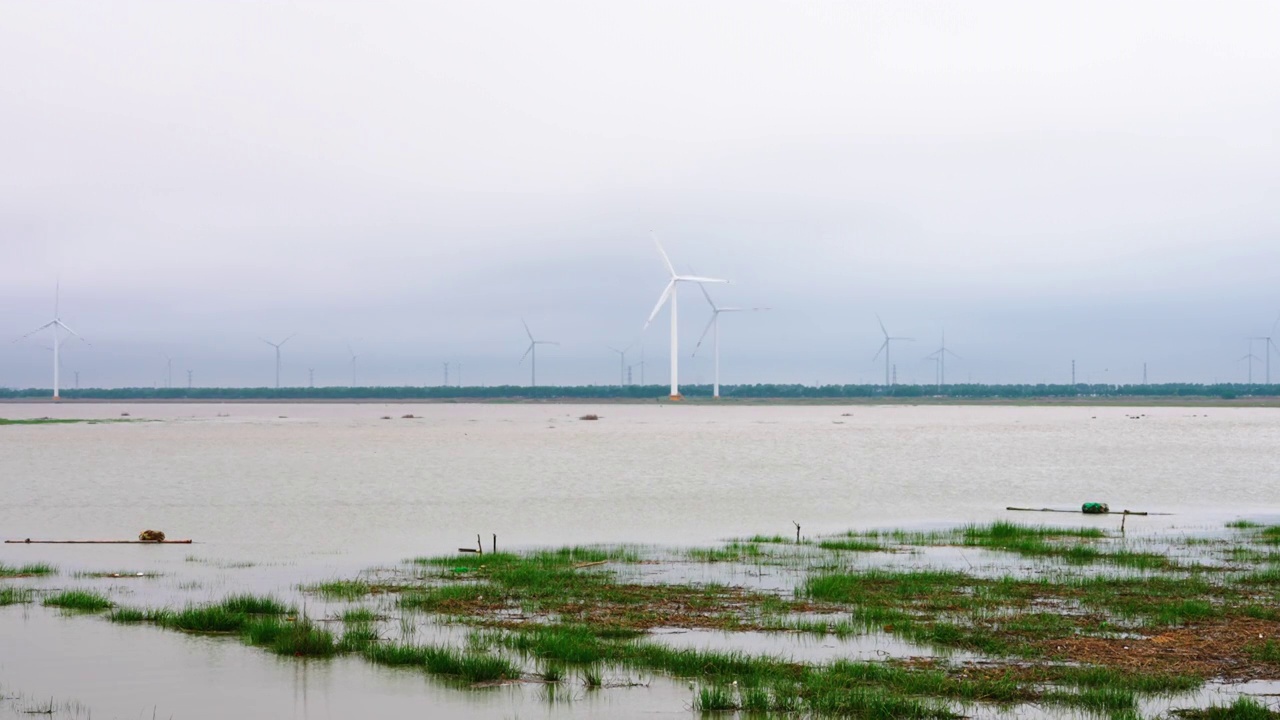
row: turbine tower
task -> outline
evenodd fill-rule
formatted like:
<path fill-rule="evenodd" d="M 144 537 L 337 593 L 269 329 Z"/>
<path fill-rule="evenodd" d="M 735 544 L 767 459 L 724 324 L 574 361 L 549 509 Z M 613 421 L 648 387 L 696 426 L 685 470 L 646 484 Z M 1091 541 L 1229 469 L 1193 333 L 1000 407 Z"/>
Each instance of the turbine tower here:
<path fill-rule="evenodd" d="M 281 352 L 281 347 L 297 334 L 295 332 L 278 343 L 274 343 L 261 337 L 259 339 L 275 348 L 275 386 L 278 390 L 280 386 Z"/>
<path fill-rule="evenodd" d="M 1280 317 L 1278 317 L 1272 328 L 1269 335 L 1250 338 L 1250 340 L 1261 340 L 1264 344 L 1265 370 L 1265 376 L 1266 384 L 1270 385 L 1270 359 L 1273 349 L 1280 353 L 1280 346 L 1277 346 L 1273 340 L 1277 327 L 1280 326 Z"/>
<path fill-rule="evenodd" d="M 356 363 L 358 356 L 354 351 L 349 341 L 346 346 L 351 357 L 350 362 L 351 366 L 352 380 L 351 387 L 357 387 L 356 377 L 357 379 L 356 368 L 357 370 Z"/>
<path fill-rule="evenodd" d="M 718 307 L 714 302 L 703 284 L 699 283 L 698 286 L 712 309 L 712 316 L 699 339 L 691 356 L 694 357 L 708 331 L 712 332 L 713 338 L 714 373 L 713 390 L 713 398 L 720 398 L 720 358 L 718 338 L 718 319 L 721 312 L 750 312 L 765 311 L 771 309 L 766 307 L 743 308 L 737 307 Z"/>
<path fill-rule="evenodd" d="M 548 341 L 536 340 L 532 334 L 526 322 L 522 319 L 521 321 L 525 329 L 530 341 L 530 345 L 524 354 L 520 359 L 520 363 L 523 363 L 524 358 L 532 355 L 531 362 L 531 387 L 536 387 L 536 346 L 541 344 L 554 345 L 559 345 L 559 343 L 554 341 Z"/>
<path fill-rule="evenodd" d="M 678 320 L 677 311 L 678 285 L 683 282 L 704 283 L 727 283 L 727 280 L 688 275 L 681 275 L 677 273 L 657 238 L 653 236 L 654 242 L 670 274 L 670 279 L 648 319 L 645 324 L 645 330 L 650 325 L 668 299 L 670 300 L 671 318 L 671 343 L 670 352 L 671 368 L 670 379 L 671 383 L 670 396 L 671 400 L 679 400 L 683 397 L 679 394 L 678 375 Z"/>
<path fill-rule="evenodd" d="M 51 329 L 53 336 L 53 379 L 52 398 L 56 400 L 60 399 L 59 387 L 60 377 L 60 348 L 62 337 L 60 330 L 64 330 L 71 335 L 88 344 L 84 338 L 67 326 L 60 318 L 60 282 L 55 287 L 55 310 L 53 319 L 45 324 L 15 340 L 17 342 L 46 329 Z"/>
<path fill-rule="evenodd" d="M 605 346 L 610 350 L 620 355 L 620 379 L 619 386 L 621 387 L 626 385 L 625 376 L 627 367 L 625 361 L 626 354 L 630 349 L 632 345 L 629 345 L 621 350 L 611 347 L 613 346 Z"/>
<path fill-rule="evenodd" d="M 942 333 L 941 345 L 939 349 L 927 356 L 926 359 L 934 359 L 937 363 L 938 386 L 939 390 L 946 384 L 945 379 L 945 361 L 947 354 L 956 359 L 962 359 L 946 347 L 945 342 L 945 329 Z"/>
<path fill-rule="evenodd" d="M 915 338 L 895 336 L 890 336 L 882 321 L 876 313 L 877 320 L 884 336 L 884 341 L 877 352 L 873 357 L 873 361 L 878 358 L 882 351 L 885 356 L 886 371 L 885 380 L 885 386 L 888 387 L 892 385 L 890 356 L 891 346 L 891 342 L 897 340 L 914 341 Z"/>

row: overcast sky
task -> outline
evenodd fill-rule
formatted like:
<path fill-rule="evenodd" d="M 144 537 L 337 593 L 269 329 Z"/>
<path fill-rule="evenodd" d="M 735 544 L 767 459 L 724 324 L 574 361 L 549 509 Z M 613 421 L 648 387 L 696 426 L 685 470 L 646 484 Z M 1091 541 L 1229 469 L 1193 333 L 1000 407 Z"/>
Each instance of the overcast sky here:
<path fill-rule="evenodd" d="M 893 348 L 900 382 L 933 381 L 934 367 L 923 359 L 947 332 L 949 381 L 1068 382 L 1074 357 L 1080 381 L 1140 382 L 1144 360 L 1152 381 L 1245 380 L 1247 336 L 1268 334 L 1280 311 L 1280 76 L 1280 3 L 1132 2 L 482 2 L 326 3 L 0 2 L 0 386 L 49 386 L 49 333 L 9 343 L 52 317 L 55 281 L 61 280 L 61 318 L 92 344 L 68 343 L 63 366 L 86 386 L 163 385 L 167 353 L 174 359 L 174 384 L 255 385 L 274 383 L 274 351 L 258 339 L 297 335 L 284 348 L 284 384 L 350 384 L 352 345 L 360 384 L 440 384 L 443 362 L 460 363 L 466 384 L 528 383 L 523 316 L 539 337 L 539 384 L 617 383 L 619 358 L 605 347 L 644 343 L 647 382 L 667 381 L 668 315 L 640 332 L 668 277 L 648 232 L 661 238 L 678 269 L 732 280 L 710 290 L 725 305 L 769 305 L 770 312 L 722 317 L 723 382 L 883 382 L 878 312 L 892 333 L 917 338 Z M 710 382 L 710 352 L 688 357 L 709 316 L 705 301 L 691 286 L 681 292 L 682 379 Z"/>

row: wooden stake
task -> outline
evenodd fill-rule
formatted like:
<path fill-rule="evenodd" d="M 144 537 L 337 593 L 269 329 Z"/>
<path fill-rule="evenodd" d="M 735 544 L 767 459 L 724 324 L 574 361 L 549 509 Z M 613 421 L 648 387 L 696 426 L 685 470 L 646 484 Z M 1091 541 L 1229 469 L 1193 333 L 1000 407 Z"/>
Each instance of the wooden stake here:
<path fill-rule="evenodd" d="M 796 527 L 796 544 L 800 544 L 801 540 L 801 525 L 797 522 L 793 521 L 793 523 Z"/>
<path fill-rule="evenodd" d="M 477 543 L 478 551 L 477 549 L 478 554 L 483 555 L 483 548 L 481 540 L 481 535 L 477 533 Z"/>
<path fill-rule="evenodd" d="M 495 555 L 497 553 L 496 544 L 496 534 L 493 534 L 492 539 L 492 551 Z"/>

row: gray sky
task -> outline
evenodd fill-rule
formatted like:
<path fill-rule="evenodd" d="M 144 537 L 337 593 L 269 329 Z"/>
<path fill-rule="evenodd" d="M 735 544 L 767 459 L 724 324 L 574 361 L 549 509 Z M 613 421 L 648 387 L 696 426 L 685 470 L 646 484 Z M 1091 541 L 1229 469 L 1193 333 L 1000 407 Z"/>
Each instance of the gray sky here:
<path fill-rule="evenodd" d="M 357 349 L 360 384 L 439 384 L 442 361 L 461 362 L 466 383 L 528 383 L 522 316 L 538 335 L 563 344 L 539 349 L 539 384 L 616 383 L 618 358 L 603 346 L 634 342 L 667 277 L 647 232 L 655 230 L 679 268 L 734 281 L 712 290 L 723 304 L 770 305 L 773 311 L 722 320 L 723 382 L 880 382 L 878 311 L 893 333 L 917 337 L 894 352 L 900 382 L 933 380 L 933 366 L 921 360 L 944 329 L 960 359 L 948 364 L 950 381 L 1066 382 L 1074 356 L 1081 381 L 1138 382 L 1144 360 L 1154 381 L 1244 380 L 1246 336 L 1267 334 L 1280 311 L 1280 142 L 1280 3 L 1181 2 L 722 2 L 36 3 L 0 1 L 0 335 L 16 337 L 51 318 L 55 278 L 62 278 L 62 319 L 93 343 L 67 345 L 64 368 L 81 371 L 84 386 L 153 385 L 164 380 L 164 352 L 175 356 L 175 385 L 190 367 L 199 385 L 270 385 L 274 352 L 256 338 L 299 334 L 285 348 L 285 384 L 350 382 L 347 341 Z M 0 346 L 0 386 L 49 385 L 46 336 Z M 687 358 L 709 315 L 692 288 L 681 296 L 682 380 L 710 382 L 710 357 Z M 666 381 L 666 313 L 644 335 L 648 382 Z"/>

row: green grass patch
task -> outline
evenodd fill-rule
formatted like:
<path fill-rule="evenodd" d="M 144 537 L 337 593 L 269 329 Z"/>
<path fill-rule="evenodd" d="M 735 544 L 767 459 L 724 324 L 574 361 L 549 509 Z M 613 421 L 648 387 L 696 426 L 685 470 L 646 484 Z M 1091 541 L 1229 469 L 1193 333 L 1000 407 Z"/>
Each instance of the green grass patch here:
<path fill-rule="evenodd" d="M 818 543 L 819 547 L 826 550 L 841 551 L 864 552 L 874 552 L 885 551 L 887 548 L 879 543 L 852 537 L 823 540 Z"/>
<path fill-rule="evenodd" d="M 364 652 L 364 656 L 371 661 L 383 665 L 424 668 L 430 674 L 457 677 L 468 682 L 476 683 L 520 678 L 520 669 L 508 660 L 499 656 L 472 650 L 460 650 L 455 648 L 425 645 L 388 644 L 371 645 Z"/>
<path fill-rule="evenodd" d="M 1243 519 L 1239 519 L 1225 524 L 1227 528 L 1244 530 L 1261 528 L 1263 525 L 1255 522 Z"/>
<path fill-rule="evenodd" d="M 32 590 L 25 588 L 0 587 L 0 607 L 17 604 L 26 604 L 32 602 L 33 595 Z"/>
<path fill-rule="evenodd" d="M 686 556 L 689 560 L 708 563 L 721 562 L 748 562 L 757 560 L 768 556 L 756 543 L 733 541 L 721 547 L 715 548 L 693 548 L 686 551 Z"/>
<path fill-rule="evenodd" d="M 372 609 L 365 607 L 348 608 L 342 613 L 341 618 L 345 624 L 366 624 L 375 622 L 380 618 Z"/>
<path fill-rule="evenodd" d="M 341 600 L 359 600 L 373 593 L 374 589 L 372 585 L 366 581 L 359 579 L 352 580 L 335 580 L 304 586 L 302 590 L 319 595 L 328 599 Z"/>
<path fill-rule="evenodd" d="M 56 574 L 57 570 L 55 567 L 44 563 L 33 563 L 17 566 L 13 566 L 0 563 L 0 578 L 12 578 L 46 576 Z"/>
<path fill-rule="evenodd" d="M 65 591 L 46 597 L 43 602 L 44 605 L 71 610 L 88 611 L 99 611 L 111 608 L 113 604 L 105 595 L 92 591 L 75 589 Z"/>
<path fill-rule="evenodd" d="M 296 609 L 271 596 L 258 596 L 247 594 L 241 594 L 225 597 L 218 605 L 230 612 L 251 615 L 283 615 L 297 613 Z"/>
<path fill-rule="evenodd" d="M 199 606 L 190 605 L 182 609 L 169 612 L 157 617 L 156 622 L 168 628 L 190 632 L 205 633 L 233 633 L 242 631 L 249 622 L 250 616 L 243 612 L 232 611 L 221 605 Z"/>
<path fill-rule="evenodd" d="M 149 620 L 148 614 L 143 609 L 128 607 L 115 607 L 108 615 L 108 619 L 113 622 L 127 624 L 141 623 Z"/>
<path fill-rule="evenodd" d="M 1261 704 L 1255 699 L 1243 696 L 1238 698 L 1229 706 L 1214 706 L 1206 708 L 1188 709 L 1181 709 L 1172 711 L 1172 716 L 1186 720 L 1273 720 L 1280 718 L 1280 714 Z"/>

